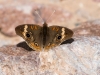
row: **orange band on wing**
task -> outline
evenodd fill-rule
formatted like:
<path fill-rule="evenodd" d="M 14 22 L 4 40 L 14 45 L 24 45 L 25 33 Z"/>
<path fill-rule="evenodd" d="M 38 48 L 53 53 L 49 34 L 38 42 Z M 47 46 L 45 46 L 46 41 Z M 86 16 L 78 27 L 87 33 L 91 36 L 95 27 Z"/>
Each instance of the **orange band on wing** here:
<path fill-rule="evenodd" d="M 32 49 L 37 51 L 41 51 L 41 48 L 39 46 L 35 46 L 34 43 L 29 43 L 29 45 Z"/>
<path fill-rule="evenodd" d="M 59 30 L 59 27 L 53 27 L 52 30 L 57 31 Z"/>
<path fill-rule="evenodd" d="M 33 26 L 29 27 L 33 30 L 36 29 L 37 31 L 38 27 L 36 26 Z"/>
<path fill-rule="evenodd" d="M 56 44 L 51 44 L 50 46 L 50 44 L 44 48 L 46 49 L 44 50 L 50 50 L 48 49 L 52 48 L 56 46 Z"/>

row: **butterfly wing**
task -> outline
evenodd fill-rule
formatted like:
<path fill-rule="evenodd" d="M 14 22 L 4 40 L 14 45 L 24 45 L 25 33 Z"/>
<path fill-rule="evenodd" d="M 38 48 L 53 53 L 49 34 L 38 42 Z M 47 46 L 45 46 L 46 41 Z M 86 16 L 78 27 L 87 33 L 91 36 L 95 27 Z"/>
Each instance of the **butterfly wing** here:
<path fill-rule="evenodd" d="M 42 27 L 38 25 L 30 24 L 23 24 L 25 25 L 20 25 L 15 28 L 16 34 L 22 37 L 26 42 L 29 46 L 30 47 L 34 50 L 40 51 L 43 46 L 42 47 L 43 43 L 42 45 L 43 41 L 42 40 L 43 36 L 42 33 L 43 35 L 42 31 Z"/>
<path fill-rule="evenodd" d="M 48 32 L 48 37 L 46 38 L 48 38 L 45 45 L 45 49 L 47 50 L 60 44 L 64 41 L 70 39 L 72 37 L 73 33 L 73 31 L 67 28 L 59 26 L 50 26 Z"/>

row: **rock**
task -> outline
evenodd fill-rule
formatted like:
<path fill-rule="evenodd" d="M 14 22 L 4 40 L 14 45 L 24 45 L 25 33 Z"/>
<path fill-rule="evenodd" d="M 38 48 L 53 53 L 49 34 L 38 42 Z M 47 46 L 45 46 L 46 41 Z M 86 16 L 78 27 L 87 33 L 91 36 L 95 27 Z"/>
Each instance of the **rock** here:
<path fill-rule="evenodd" d="M 100 2 L 100 0 L 92 0 L 95 2 Z"/>
<path fill-rule="evenodd" d="M 44 20 L 48 22 L 49 23 L 53 23 L 53 24 L 55 23 L 60 25 L 62 23 L 66 22 L 70 19 L 71 15 L 70 13 L 64 10 L 59 7 L 52 5 L 47 6 L 49 5 L 35 4 L 34 2 L 32 6 L 32 4 L 30 5 L 21 5 L 20 7 L 16 6 L 7 6 L 9 7 L 5 6 L 5 8 L 3 5 L 1 9 L 0 7 L 0 16 L 1 14 L 0 19 L 1 19 L 0 22 L 0 28 L 2 33 L 8 36 L 14 36 L 16 35 L 15 31 L 15 27 L 22 24 L 40 24 L 42 26 L 43 21 L 41 19 L 39 16 L 40 15 L 43 19 Z M 38 14 L 35 13 L 36 9 L 38 12 Z M 57 11 L 52 15 L 52 13 L 55 11 L 53 10 Z"/>
<path fill-rule="evenodd" d="M 80 36 L 78 35 L 82 36 L 86 35 L 89 36 L 100 36 L 100 19 L 96 20 L 90 21 L 88 21 L 80 24 L 79 27 L 78 27 L 74 29 L 73 28 L 74 34 L 74 36 Z"/>
<path fill-rule="evenodd" d="M 47 52 L 42 52 L 44 51 L 39 52 L 33 51 L 28 51 L 32 49 L 30 49 L 24 44 L 19 44 L 16 46 L 6 46 L 0 47 L 0 75 L 99 75 L 100 73 L 100 41 L 100 37 L 98 36 L 77 36 L 77 38 L 73 37 L 74 41 L 72 43 L 68 44 L 63 44 L 57 47 L 51 49 Z"/>
<path fill-rule="evenodd" d="M 0 10 L 0 14 L 1 16 L 0 17 L 1 21 L 0 19 L 0 24 L 1 32 L 6 35 L 9 36 L 15 36 L 16 35 L 15 31 L 15 27 L 22 24 L 30 23 L 34 23 L 34 22 L 33 18 L 31 14 L 27 14 L 25 13 L 21 10 L 17 10 L 16 8 L 12 7 L 8 7 L 4 8 L 1 8 Z"/>
<path fill-rule="evenodd" d="M 40 24 L 43 23 L 41 19 L 42 18 L 42 19 L 48 23 L 49 24 L 57 25 L 62 26 L 60 25 L 65 24 L 66 27 L 68 25 L 66 25 L 71 18 L 72 17 L 71 13 L 65 10 L 60 7 L 50 4 L 48 5 L 42 5 L 35 7 L 33 7 L 32 12 L 33 16 L 35 17 L 34 20 L 35 22 Z M 38 14 L 42 17 L 40 19 L 40 17 L 36 14 L 35 10 L 37 10 Z"/>
<path fill-rule="evenodd" d="M 24 41 L 23 38 L 19 37 L 21 36 L 11 37 L 7 37 L 7 36 L 2 34 L 1 32 L 0 35 L 0 47 L 4 46 L 5 45 L 15 45 L 22 41 Z"/>

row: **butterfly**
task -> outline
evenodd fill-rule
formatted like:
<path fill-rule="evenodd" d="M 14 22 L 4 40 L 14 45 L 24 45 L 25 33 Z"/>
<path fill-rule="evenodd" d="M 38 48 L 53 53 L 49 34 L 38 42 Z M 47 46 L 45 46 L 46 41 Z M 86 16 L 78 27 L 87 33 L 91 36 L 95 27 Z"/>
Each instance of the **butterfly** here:
<path fill-rule="evenodd" d="M 16 34 L 20 36 L 25 40 L 29 47 L 33 49 L 33 50 L 40 51 L 45 50 L 43 51 L 48 51 L 50 49 L 59 45 L 66 40 L 70 39 L 72 37 L 73 33 L 73 31 L 65 27 L 55 25 L 51 26 L 48 27 L 47 23 L 45 21 L 43 25 L 44 26 L 42 26 L 35 24 L 25 24 L 17 26 L 15 29 Z"/>

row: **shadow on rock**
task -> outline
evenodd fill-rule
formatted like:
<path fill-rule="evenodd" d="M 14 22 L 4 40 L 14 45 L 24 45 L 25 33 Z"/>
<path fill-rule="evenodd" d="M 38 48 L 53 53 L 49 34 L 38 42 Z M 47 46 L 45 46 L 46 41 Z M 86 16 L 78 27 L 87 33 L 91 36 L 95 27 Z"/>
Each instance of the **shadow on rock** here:
<path fill-rule="evenodd" d="M 27 50 L 28 51 L 35 51 L 27 45 L 26 42 L 25 43 L 24 41 L 19 43 L 18 42 L 17 47 L 21 47 Z"/>
<path fill-rule="evenodd" d="M 24 48 L 25 50 L 30 51 L 36 51 L 34 50 L 27 45 L 25 41 L 18 43 L 17 46 L 18 47 Z M 71 38 L 72 39 L 67 40 L 60 44 L 66 44 L 71 43 L 75 40 Z"/>
<path fill-rule="evenodd" d="M 75 40 L 72 38 L 70 39 L 69 39 L 61 43 L 61 45 L 64 44 L 69 44 L 73 42 Z"/>

